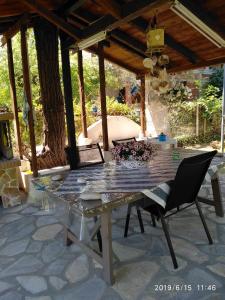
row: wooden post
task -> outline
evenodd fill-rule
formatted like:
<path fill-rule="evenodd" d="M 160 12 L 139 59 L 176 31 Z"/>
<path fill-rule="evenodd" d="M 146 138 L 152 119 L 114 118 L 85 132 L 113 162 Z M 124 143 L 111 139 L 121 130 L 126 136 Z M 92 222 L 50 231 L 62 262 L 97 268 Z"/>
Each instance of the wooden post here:
<path fill-rule="evenodd" d="M 103 147 L 104 151 L 108 151 L 109 150 L 108 135 L 107 115 L 106 101 L 105 82 L 105 75 L 104 56 L 103 45 L 100 41 L 100 43 L 98 43 L 98 50 L 99 66 L 99 70 L 100 90 L 100 95 L 101 105 L 102 125 L 103 143 Z"/>
<path fill-rule="evenodd" d="M 145 136 L 146 128 L 146 124 L 145 107 L 145 76 L 143 76 L 145 75 L 141 76 L 141 95 L 140 112 L 141 130 L 143 135 Z"/>
<path fill-rule="evenodd" d="M 32 163 L 31 167 L 33 172 L 33 176 L 36 177 L 38 176 L 37 162 L 36 149 L 35 134 L 34 125 L 33 112 L 32 97 L 30 81 L 29 64 L 29 63 L 26 34 L 26 30 L 23 26 L 23 28 L 21 28 L 21 48 L 22 64 L 23 72 L 24 90 L 25 96 L 29 106 L 28 116 L 29 132 L 31 150 L 32 158 Z"/>
<path fill-rule="evenodd" d="M 75 124 L 74 115 L 73 103 L 72 90 L 71 75 L 70 64 L 69 49 L 65 47 L 64 48 L 65 42 L 65 36 L 61 34 L 61 47 L 62 69 L 63 76 L 64 96 L 65 101 L 66 117 L 67 128 L 68 142 L 69 149 L 68 153 L 69 157 L 70 167 L 72 170 L 77 168 L 78 162 L 79 161 L 76 146 Z"/>
<path fill-rule="evenodd" d="M 83 68 L 83 62 L 82 51 L 80 50 L 79 49 L 77 54 L 78 56 L 78 72 L 79 84 L 79 88 L 81 107 L 81 115 L 82 127 L 82 131 L 85 139 L 86 138 L 88 137 L 87 132 L 87 126 L 86 115 L 85 100 L 84 85 Z"/>
<path fill-rule="evenodd" d="M 7 45 L 8 65 L 9 77 L 10 85 L 10 89 L 12 101 L 12 108 L 14 116 L 14 126 L 16 142 L 17 148 L 19 153 L 20 159 L 23 159 L 22 148 L 21 138 L 20 131 L 20 127 L 18 113 L 17 97 L 16 90 L 15 76 L 14 67 L 13 54 L 12 47 L 12 43 L 11 39 L 8 39 L 7 41 Z"/>

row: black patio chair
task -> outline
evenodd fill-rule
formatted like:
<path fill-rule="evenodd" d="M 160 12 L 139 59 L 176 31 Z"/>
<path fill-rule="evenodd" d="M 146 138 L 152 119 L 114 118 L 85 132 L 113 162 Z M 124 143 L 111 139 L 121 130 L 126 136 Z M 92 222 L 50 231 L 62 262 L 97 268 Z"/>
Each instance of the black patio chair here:
<path fill-rule="evenodd" d="M 96 165 L 105 163 L 104 159 L 100 145 L 97 142 L 96 144 L 92 144 L 88 145 L 80 146 L 77 147 L 79 156 L 79 161 L 78 168 L 79 168 Z"/>
<path fill-rule="evenodd" d="M 197 208 L 199 215 L 206 233 L 209 243 L 212 244 L 213 242 L 200 206 L 198 201 L 197 196 L 206 174 L 211 162 L 217 151 L 214 151 L 202 154 L 192 157 L 183 159 L 179 166 L 174 180 L 168 182 L 171 189 L 167 199 L 165 209 L 161 206 L 156 203 L 149 205 L 147 200 L 145 201 L 140 201 L 139 205 L 146 211 L 147 211 L 157 218 L 161 220 L 162 226 L 167 242 L 173 263 L 175 269 L 178 268 L 176 257 L 174 251 L 165 219 L 195 204 Z M 182 206 L 185 204 L 189 204 L 184 207 Z"/>
<path fill-rule="evenodd" d="M 116 140 L 112 140 L 112 143 L 114 147 L 119 144 L 124 143 L 126 144 L 127 143 L 136 141 L 136 138 L 134 137 L 130 137 L 132 138 L 120 139 Z"/>

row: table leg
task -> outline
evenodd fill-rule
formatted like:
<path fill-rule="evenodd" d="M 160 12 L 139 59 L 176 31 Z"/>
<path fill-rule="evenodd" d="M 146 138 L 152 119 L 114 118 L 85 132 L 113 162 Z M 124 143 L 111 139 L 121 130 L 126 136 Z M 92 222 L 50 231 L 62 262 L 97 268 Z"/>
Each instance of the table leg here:
<path fill-rule="evenodd" d="M 101 215 L 101 224 L 102 244 L 102 248 L 103 268 L 103 273 L 104 279 L 107 283 L 112 284 L 114 283 L 113 272 L 113 264 L 112 245 L 112 237 L 111 218 L 111 212 L 106 212 Z"/>
<path fill-rule="evenodd" d="M 222 217 L 224 217 L 224 210 L 222 201 L 220 185 L 218 177 L 218 174 L 216 174 L 211 180 L 212 189 L 213 193 L 214 202 L 216 215 Z"/>

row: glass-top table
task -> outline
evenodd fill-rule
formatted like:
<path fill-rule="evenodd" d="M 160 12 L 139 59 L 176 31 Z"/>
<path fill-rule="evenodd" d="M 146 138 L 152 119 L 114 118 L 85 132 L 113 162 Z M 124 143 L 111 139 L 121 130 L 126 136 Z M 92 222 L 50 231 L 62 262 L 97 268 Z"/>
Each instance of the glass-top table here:
<path fill-rule="evenodd" d="M 80 240 L 71 229 L 69 223 L 65 224 L 66 240 L 78 243 L 85 249 L 85 251 L 103 265 L 104 275 L 104 279 L 109 283 L 113 283 L 112 250 L 111 214 L 113 209 L 138 200 L 143 198 L 142 190 L 147 189 L 152 189 L 162 183 L 174 178 L 177 169 L 182 159 L 202 153 L 202 152 L 195 150 L 178 149 L 174 150 L 159 150 L 153 157 L 144 167 L 136 169 L 128 169 L 119 163 L 111 162 L 101 165 L 97 165 L 65 172 L 61 181 L 52 181 L 50 176 L 44 176 L 32 181 L 38 187 L 43 189 L 52 197 L 62 201 L 68 205 L 70 215 L 76 214 L 81 216 L 81 218 L 88 218 L 98 216 L 98 220 L 93 229 L 93 234 L 91 234 L 91 239 L 96 234 L 98 229 L 101 228 L 102 242 L 102 253 L 97 253 L 90 249 L 90 244 Z M 217 172 L 219 168 L 224 166 L 224 159 L 220 157 L 215 157 L 210 165 L 216 167 L 210 178 L 210 182 L 212 186 L 213 196 L 212 200 L 200 198 L 200 201 L 214 206 L 216 214 L 220 217 L 224 215 Z M 82 200 L 80 196 L 84 193 L 99 195 L 99 199 L 95 200 Z"/>

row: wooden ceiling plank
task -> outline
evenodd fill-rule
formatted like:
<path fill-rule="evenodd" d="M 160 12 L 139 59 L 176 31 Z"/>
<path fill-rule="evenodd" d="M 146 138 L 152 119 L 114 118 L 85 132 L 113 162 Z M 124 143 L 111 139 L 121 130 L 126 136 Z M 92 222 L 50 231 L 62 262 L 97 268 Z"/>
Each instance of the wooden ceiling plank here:
<path fill-rule="evenodd" d="M 54 13 L 50 11 L 44 6 L 41 4 L 40 4 L 38 0 L 21 0 L 25 5 L 36 12 L 41 16 L 43 17 L 66 33 L 70 36 L 76 40 L 80 40 L 82 37 L 82 32 L 69 24 L 61 18 Z"/>
<path fill-rule="evenodd" d="M 60 11 L 63 15 L 67 16 L 76 10 L 84 5 L 87 0 L 77 0 L 75 3 L 74 0 L 69 0 L 61 9 L 60 7 Z"/>
<path fill-rule="evenodd" d="M 146 57 L 146 56 L 142 54 L 138 51 L 137 51 L 129 46 L 130 45 L 126 45 L 117 39 L 112 36 L 111 35 L 110 40 L 111 42 L 112 40 L 113 44 L 119 45 L 118 46 L 126 51 L 128 51 L 128 52 L 133 54 L 137 56 L 141 59 L 147 58 Z"/>
<path fill-rule="evenodd" d="M 111 32 L 111 36 L 121 43 L 122 43 L 130 48 L 131 48 L 143 56 L 146 57 L 145 53 L 146 49 L 146 46 L 142 43 L 139 41 L 128 35 L 122 31 L 118 29 L 116 29 Z M 88 23 L 93 23 L 95 19 L 96 21 L 96 16 L 89 12 L 80 10 L 76 13 L 73 14 L 82 20 Z M 85 30 L 86 29 L 82 30 L 85 31 Z"/>
<path fill-rule="evenodd" d="M 220 32 L 222 33 L 225 38 L 225 28 L 224 24 L 220 23 L 218 23 L 218 19 L 216 15 L 215 15 L 210 12 L 206 12 L 202 4 L 200 3 L 196 4 L 195 1 L 185 0 L 179 0 L 179 2 L 189 10 L 204 23 L 213 30 L 214 30 L 219 33 Z"/>
<path fill-rule="evenodd" d="M 185 46 L 181 43 L 175 40 L 172 36 L 165 32 L 165 42 L 168 46 L 176 51 L 187 59 L 193 64 L 195 64 L 199 59 L 199 57 L 191 50 Z M 139 28 L 142 32 L 146 32 L 146 30 L 148 26 L 148 22 L 144 19 L 140 17 L 130 22 L 134 25 Z"/>
<path fill-rule="evenodd" d="M 28 23 L 28 22 L 30 19 L 29 15 L 26 13 L 22 15 L 15 24 L 12 25 L 8 30 L 3 33 L 3 37 L 1 39 L 1 45 L 2 47 L 6 44 L 8 40 L 12 38 L 20 31 L 21 27 Z"/>
<path fill-rule="evenodd" d="M 147 10 L 152 9 L 152 10 L 156 9 L 160 9 L 160 7 L 165 6 L 168 10 L 168 0 L 136 0 L 134 1 L 129 3 L 122 6 L 121 9 L 121 13 L 122 17 L 119 19 L 114 19 L 114 21 L 109 24 L 107 19 L 105 19 L 105 23 L 102 23 L 102 25 L 101 29 L 93 24 L 90 25 L 84 32 L 84 36 L 88 36 L 87 33 L 89 31 L 93 34 L 95 34 L 103 30 L 107 31 L 111 31 L 115 29 L 128 22 L 129 22 L 138 17 Z"/>

